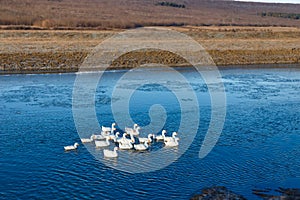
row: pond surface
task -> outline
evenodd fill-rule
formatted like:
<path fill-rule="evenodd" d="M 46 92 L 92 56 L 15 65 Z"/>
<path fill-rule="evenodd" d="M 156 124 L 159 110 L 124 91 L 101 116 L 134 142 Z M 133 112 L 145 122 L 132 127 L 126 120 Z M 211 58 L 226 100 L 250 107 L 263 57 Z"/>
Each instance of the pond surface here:
<path fill-rule="evenodd" d="M 79 145 L 77 151 L 64 152 L 63 147 L 80 141 L 73 118 L 72 109 L 72 95 L 76 74 L 10 75 L 0 75 L 0 199 L 43 199 L 55 197 L 59 199 L 73 198 L 84 199 L 96 198 L 101 199 L 187 199 L 205 187 L 221 185 L 250 199 L 258 198 L 251 193 L 252 189 L 258 189 L 284 187 L 300 187 L 300 69 L 225 69 L 220 71 L 226 92 L 227 104 L 226 118 L 222 134 L 213 150 L 203 159 L 198 158 L 200 147 L 207 130 L 211 115 L 209 95 L 207 88 L 200 76 L 193 69 L 177 69 L 187 79 L 199 100 L 200 120 L 197 134 L 192 143 L 180 158 L 165 168 L 151 172 L 132 174 L 111 168 L 95 158 L 88 150 L 90 146 Z M 167 112 L 166 122 L 163 128 L 167 129 L 169 135 L 178 128 L 181 116 L 179 101 L 171 91 L 157 84 L 149 84 L 138 88 L 130 100 L 130 113 L 133 120 L 141 126 L 145 126 L 150 123 L 149 108 L 154 104 L 161 104 Z M 111 110 L 111 101 L 118 101 L 111 97 L 115 84 L 126 71 L 111 71 L 105 73 L 97 88 L 95 99 L 97 117 L 100 125 L 109 126 L 114 120 Z M 160 143 L 153 143 L 146 155 L 165 147 Z M 157 77 L 173 76 L 167 71 L 158 71 Z M 147 70 L 141 71 L 137 79 L 142 79 Z M 129 154 L 122 151 L 119 159 Z M 131 152 L 129 156 L 133 158 L 137 153 Z M 141 135 L 146 136 L 142 129 Z M 124 84 L 124 88 L 131 86 Z M 118 127 L 119 131 L 125 127 Z M 184 138 L 180 133 L 177 136 Z M 193 125 L 193 119 L 189 122 Z"/>

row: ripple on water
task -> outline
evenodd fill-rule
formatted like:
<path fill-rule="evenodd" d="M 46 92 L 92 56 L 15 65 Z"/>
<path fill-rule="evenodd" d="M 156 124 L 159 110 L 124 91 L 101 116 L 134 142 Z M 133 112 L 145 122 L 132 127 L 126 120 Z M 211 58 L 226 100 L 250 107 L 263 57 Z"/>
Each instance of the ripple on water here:
<path fill-rule="evenodd" d="M 300 71 L 276 70 L 272 69 L 262 70 L 235 70 L 221 71 L 225 84 L 228 105 L 225 125 L 218 143 L 209 155 L 203 159 L 199 159 L 199 149 L 207 130 L 210 118 L 209 100 L 203 104 L 203 96 L 209 98 L 207 87 L 200 78 L 189 71 L 179 71 L 188 77 L 201 103 L 200 108 L 201 120 L 197 136 L 190 147 L 180 158 L 164 169 L 148 173 L 134 174 L 119 171 L 109 167 L 92 156 L 88 151 L 89 147 L 80 145 L 77 151 L 71 152 L 64 152 L 63 147 L 80 141 L 74 124 L 71 107 L 72 99 L 72 90 L 75 78 L 75 74 L 23 76 L 3 76 L 0 80 L 0 164 L 0 196 L 5 199 L 38 199 L 53 198 L 54 193 L 57 199 L 73 198 L 84 199 L 98 198 L 105 199 L 125 198 L 130 199 L 187 199 L 202 188 L 217 185 L 223 185 L 235 192 L 243 195 L 249 199 L 258 199 L 250 191 L 255 188 L 299 187 L 299 179 L 300 153 L 299 149 L 300 137 L 300 105 L 299 101 L 300 87 Z M 168 122 L 166 126 L 167 130 L 177 130 L 180 116 L 177 112 L 178 107 L 176 99 L 170 99 L 170 93 L 163 88 L 152 85 L 147 85 L 138 89 L 136 97 L 145 97 L 141 100 L 132 98 L 133 105 L 136 101 L 138 106 L 132 109 L 134 118 L 144 125 L 149 124 L 148 109 L 150 104 L 147 100 L 151 95 L 155 95 L 155 100 L 164 104 L 169 115 Z M 113 121 L 110 110 L 111 93 L 113 89 L 113 85 L 125 71 L 106 74 L 108 80 L 101 80 L 96 97 L 96 110 L 99 117 L 99 123 L 107 125 Z M 134 163 L 137 152 L 120 151 L 120 158 L 108 161 L 122 163 L 122 159 L 128 159 Z M 160 149 L 164 149 L 162 144 L 152 145 L 150 152 L 140 153 L 148 157 Z M 97 151 L 103 160 L 102 150 L 98 150 L 91 146 L 95 152 Z M 152 163 L 164 162 L 154 157 Z M 173 149 L 165 149 L 166 153 L 174 153 Z M 104 109 L 106 114 L 100 114 Z M 176 88 L 180 86 L 175 82 Z M 158 76 L 164 76 L 160 72 Z"/>

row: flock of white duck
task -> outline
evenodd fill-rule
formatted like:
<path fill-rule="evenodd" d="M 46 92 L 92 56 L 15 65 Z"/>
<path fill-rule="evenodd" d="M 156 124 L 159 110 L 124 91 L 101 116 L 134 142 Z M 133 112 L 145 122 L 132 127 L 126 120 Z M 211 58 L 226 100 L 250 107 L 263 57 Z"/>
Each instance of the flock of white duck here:
<path fill-rule="evenodd" d="M 106 127 L 102 126 L 102 130 L 100 134 L 96 135 L 96 134 L 91 135 L 90 138 L 82 138 L 81 141 L 83 143 L 90 143 L 94 142 L 96 148 L 104 148 L 110 146 L 112 142 L 116 145 L 113 150 L 103 149 L 104 157 L 113 158 L 118 157 L 118 153 L 117 150 L 129 150 L 133 149 L 137 151 L 145 151 L 149 149 L 149 144 L 155 141 L 160 142 L 164 142 L 166 147 L 175 147 L 179 145 L 178 141 L 179 139 L 176 132 L 173 132 L 172 137 L 166 136 L 166 130 L 162 131 L 161 135 L 149 134 L 148 133 L 148 137 L 139 137 L 140 131 L 140 127 L 136 124 L 131 128 L 125 127 L 125 131 L 120 138 L 120 132 L 115 133 L 116 129 L 116 123 L 112 123 L 111 127 Z M 73 145 L 64 147 L 65 151 L 76 150 L 80 144 L 76 143 Z"/>

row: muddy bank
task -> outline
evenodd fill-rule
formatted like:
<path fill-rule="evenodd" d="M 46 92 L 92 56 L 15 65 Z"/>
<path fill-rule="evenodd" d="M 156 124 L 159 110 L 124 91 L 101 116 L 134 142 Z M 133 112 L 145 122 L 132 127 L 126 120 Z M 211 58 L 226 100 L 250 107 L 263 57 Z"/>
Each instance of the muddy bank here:
<path fill-rule="evenodd" d="M 202 189 L 201 194 L 197 194 L 190 198 L 190 200 L 247 200 L 243 196 L 235 193 L 229 190 L 225 187 L 221 186 L 213 186 L 215 187 L 206 188 Z"/>
<path fill-rule="evenodd" d="M 77 71 L 87 55 L 100 43 L 106 39 L 121 31 L 122 30 L 106 31 L 77 31 L 73 30 L 65 31 L 33 30 L 0 30 L 0 69 L 1 73 L 30 73 L 73 72 Z M 300 64 L 300 29 L 294 28 L 287 28 L 259 27 L 255 28 L 239 27 L 181 27 L 172 29 L 188 35 L 201 44 L 219 67 L 237 65 L 246 67 L 250 65 L 273 64 Z M 168 52 L 149 51 L 145 52 L 135 52 L 121 56 L 120 58 L 112 62 L 111 68 L 119 69 L 135 67 L 147 63 L 159 63 L 174 66 L 190 66 L 187 62 L 179 56 Z"/>
<path fill-rule="evenodd" d="M 191 200 L 246 200 L 246 198 L 239 194 L 237 194 L 223 186 L 212 186 L 214 187 L 203 188 L 200 194 L 196 194 L 189 199 Z M 274 190 L 270 189 L 262 189 L 264 190 L 254 189 L 253 188 L 252 193 L 261 199 L 266 200 L 300 200 L 300 189 L 298 188 L 283 188 L 279 187 L 279 188 Z M 273 193 L 278 193 L 276 194 L 271 194 Z"/>

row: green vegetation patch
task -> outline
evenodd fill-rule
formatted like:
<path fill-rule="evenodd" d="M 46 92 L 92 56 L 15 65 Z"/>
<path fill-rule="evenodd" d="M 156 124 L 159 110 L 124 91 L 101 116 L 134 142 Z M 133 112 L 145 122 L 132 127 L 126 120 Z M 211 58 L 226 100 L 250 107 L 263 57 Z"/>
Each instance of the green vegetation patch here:
<path fill-rule="evenodd" d="M 165 6 L 166 6 L 178 8 L 185 8 L 187 7 L 183 4 L 176 4 L 178 3 L 163 1 L 165 2 L 159 2 L 154 5 Z"/>
<path fill-rule="evenodd" d="M 292 13 L 287 13 L 271 12 L 263 12 L 259 14 L 263 17 L 269 16 L 274 17 L 276 17 L 285 18 L 299 20 L 300 18 L 300 14 Z"/>

